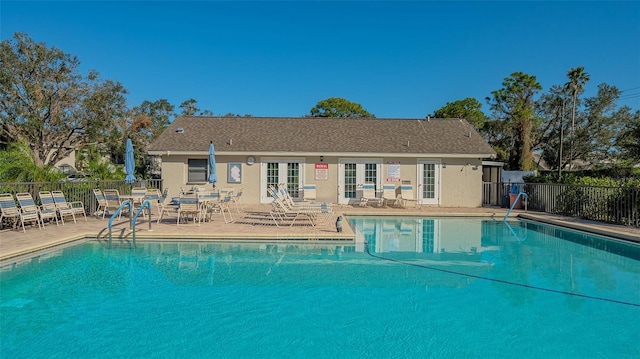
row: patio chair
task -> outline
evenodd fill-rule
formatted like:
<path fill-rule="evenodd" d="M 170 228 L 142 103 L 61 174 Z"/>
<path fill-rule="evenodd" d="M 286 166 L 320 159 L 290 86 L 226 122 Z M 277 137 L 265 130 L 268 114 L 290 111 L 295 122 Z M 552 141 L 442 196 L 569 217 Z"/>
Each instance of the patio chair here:
<path fill-rule="evenodd" d="M 324 203 L 320 203 L 316 206 L 294 206 L 280 195 L 277 194 L 281 191 L 277 191 L 273 188 L 269 188 L 269 192 L 273 198 L 272 207 L 270 214 L 277 226 L 284 224 L 289 221 L 292 222 L 288 225 L 292 227 L 296 220 L 302 217 L 308 219 L 311 225 L 315 227 L 318 223 L 326 223 L 326 220 L 333 214 L 333 210 L 330 204 Z"/>
<path fill-rule="evenodd" d="M 135 187 L 131 189 L 131 197 L 132 203 L 133 205 L 137 205 L 138 207 L 144 202 L 146 193 L 147 193 L 147 188 L 145 187 Z"/>
<path fill-rule="evenodd" d="M 407 206 L 407 202 L 412 202 L 414 203 L 414 207 L 418 207 L 418 203 L 416 198 L 414 197 L 414 193 L 413 186 L 410 184 L 401 184 L 400 188 L 401 190 L 401 200 L 402 206 L 406 208 Z"/>
<path fill-rule="evenodd" d="M 82 201 L 77 201 L 67 202 L 64 193 L 61 191 L 52 191 L 52 195 L 54 199 L 56 207 L 60 211 L 72 211 L 74 215 L 74 223 L 76 223 L 76 215 L 83 214 L 85 221 L 87 221 L 86 213 L 84 205 Z"/>
<path fill-rule="evenodd" d="M 115 213 L 121 205 L 122 203 L 120 199 L 120 195 L 118 190 L 112 189 L 105 189 L 103 192 L 106 202 L 105 212 L 111 209 Z M 122 214 L 122 210 L 118 214 L 118 219 L 120 219 Z M 125 210 L 129 211 L 129 206 L 122 209 Z M 104 212 L 103 217 L 104 219 Z"/>
<path fill-rule="evenodd" d="M 75 215 L 72 209 L 66 208 L 57 208 L 52 192 L 48 191 L 40 191 L 38 195 L 40 200 L 41 206 L 41 211 L 47 210 L 51 210 L 56 212 L 60 219 L 60 220 L 64 226 L 64 218 L 69 216 L 73 217 L 75 223 Z"/>
<path fill-rule="evenodd" d="M 96 199 L 97 205 L 96 211 L 95 211 L 94 215 L 96 215 L 96 218 L 101 212 L 102 214 L 103 219 L 106 212 L 107 204 L 107 202 L 102 191 L 99 189 L 93 189 L 93 192 Z"/>
<path fill-rule="evenodd" d="M 186 217 L 186 221 L 188 222 L 189 215 L 193 218 L 194 222 L 198 221 L 198 225 L 200 225 L 201 213 L 201 207 L 198 201 L 197 193 L 182 193 L 179 198 L 179 204 L 177 214 L 177 225 L 180 225 L 180 220 L 183 216 Z"/>
<path fill-rule="evenodd" d="M 303 188 L 303 200 L 306 201 L 312 201 L 312 202 L 316 200 L 316 184 L 304 184 L 302 188 Z"/>
<path fill-rule="evenodd" d="M 243 189 L 241 188 L 240 190 L 236 192 L 233 196 L 230 197 L 231 201 L 235 207 L 237 213 L 240 213 L 244 211 L 242 204 L 240 202 L 243 192 Z"/>
<path fill-rule="evenodd" d="M 147 190 L 145 196 L 145 200 L 148 200 L 151 204 L 153 209 L 154 205 L 158 210 L 158 218 L 156 223 L 161 223 L 162 220 L 165 214 L 172 214 L 177 213 L 177 207 L 167 203 L 168 192 L 168 188 L 165 188 L 162 195 L 158 189 L 153 189 Z"/>
<path fill-rule="evenodd" d="M 375 185 L 372 183 L 366 183 L 362 185 L 362 197 L 361 201 L 365 201 L 364 205 L 379 206 L 383 205 L 383 199 L 376 197 Z"/>
<path fill-rule="evenodd" d="M 0 196 L 0 228 L 6 219 L 10 219 L 14 222 L 12 228 L 16 228 L 17 224 L 20 219 L 20 210 L 17 206 L 14 198 L 12 194 L 8 193 L 2 193 Z"/>
<path fill-rule="evenodd" d="M 383 193 L 382 198 L 384 207 L 385 206 L 389 206 L 396 207 L 401 205 L 401 199 L 397 198 L 396 191 L 396 186 L 392 184 L 384 184 L 383 187 Z"/>
<path fill-rule="evenodd" d="M 25 222 L 35 222 L 40 230 L 42 228 L 42 224 L 40 216 L 39 209 L 32 197 L 30 193 L 17 193 L 16 198 L 20 207 L 20 217 L 22 228 L 25 233 Z"/>
<path fill-rule="evenodd" d="M 283 225 L 288 223 L 290 227 L 293 226 L 296 220 L 302 217 L 308 219 L 311 225 L 311 226 L 315 226 L 315 214 L 305 209 L 299 208 L 291 208 L 280 198 L 277 195 L 273 194 L 274 201 L 272 203 L 272 208 L 269 213 L 275 224 L 279 227 Z"/>
<path fill-rule="evenodd" d="M 230 223 L 234 221 L 230 210 L 230 206 L 233 201 L 233 196 L 226 196 L 218 201 L 207 202 L 206 212 L 209 217 L 213 214 L 222 214 L 225 224 Z M 227 213 L 230 218 L 227 219 Z"/>
<path fill-rule="evenodd" d="M 298 208 L 302 209 L 309 208 L 316 209 L 322 205 L 318 202 L 295 202 L 293 198 L 289 193 L 286 184 L 280 184 L 276 191 L 274 187 L 275 194 L 286 206 L 292 208 Z"/>

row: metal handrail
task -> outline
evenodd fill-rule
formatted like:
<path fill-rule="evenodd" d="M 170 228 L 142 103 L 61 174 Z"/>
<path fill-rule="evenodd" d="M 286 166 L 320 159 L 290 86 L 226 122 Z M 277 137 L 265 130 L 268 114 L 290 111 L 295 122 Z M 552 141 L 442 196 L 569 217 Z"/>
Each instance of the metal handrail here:
<path fill-rule="evenodd" d="M 112 238 L 112 223 L 115 216 L 119 215 L 119 214 L 125 206 L 126 205 L 127 205 L 130 213 L 132 213 L 133 207 L 133 206 L 130 200 L 125 200 L 118 208 L 110 218 L 108 223 L 109 237 L 109 241 L 111 244 Z M 130 229 L 132 225 L 130 221 Z"/>
<path fill-rule="evenodd" d="M 151 225 L 152 221 L 151 216 L 151 203 L 147 200 L 145 200 L 134 216 L 133 216 L 131 221 L 132 225 L 132 235 L 134 245 L 135 243 L 135 231 L 136 219 L 145 208 L 147 209 L 147 213 L 149 217 L 149 231 L 151 231 Z"/>

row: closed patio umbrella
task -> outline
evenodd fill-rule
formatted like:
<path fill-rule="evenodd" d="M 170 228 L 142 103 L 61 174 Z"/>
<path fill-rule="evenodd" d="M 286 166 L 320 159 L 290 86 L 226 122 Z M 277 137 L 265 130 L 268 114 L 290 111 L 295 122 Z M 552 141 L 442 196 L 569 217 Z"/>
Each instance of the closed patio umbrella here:
<path fill-rule="evenodd" d="M 209 171 L 208 182 L 213 184 L 213 187 L 215 187 L 215 183 L 217 182 L 216 167 L 215 152 L 213 143 L 211 140 L 209 148 Z"/>
<path fill-rule="evenodd" d="M 135 182 L 136 178 L 134 175 L 135 167 L 134 154 L 132 142 L 129 137 L 126 142 L 125 166 L 126 175 L 125 182 L 131 184 Z"/>

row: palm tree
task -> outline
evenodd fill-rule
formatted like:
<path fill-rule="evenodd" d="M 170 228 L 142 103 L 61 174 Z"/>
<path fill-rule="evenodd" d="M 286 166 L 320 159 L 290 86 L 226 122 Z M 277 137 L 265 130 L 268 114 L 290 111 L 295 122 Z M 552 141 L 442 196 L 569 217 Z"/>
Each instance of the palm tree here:
<path fill-rule="evenodd" d="M 565 89 L 571 92 L 573 98 L 572 115 L 572 122 L 571 133 L 569 167 L 572 170 L 575 130 L 575 115 L 577 103 L 577 98 L 579 94 L 583 92 L 584 85 L 589 81 L 590 77 L 588 73 L 584 72 L 584 66 L 580 66 L 575 68 L 570 69 L 567 73 L 569 80 L 565 85 Z"/>

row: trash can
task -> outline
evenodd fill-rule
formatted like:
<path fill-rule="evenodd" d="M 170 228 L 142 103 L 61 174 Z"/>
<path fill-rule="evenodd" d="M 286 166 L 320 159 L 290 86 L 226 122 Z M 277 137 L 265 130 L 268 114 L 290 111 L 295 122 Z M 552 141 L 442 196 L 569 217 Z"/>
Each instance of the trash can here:
<path fill-rule="evenodd" d="M 509 196 L 509 208 L 517 209 L 521 209 L 522 207 L 522 197 L 518 198 L 518 194 L 510 193 Z M 514 201 L 515 203 L 517 198 L 517 204 L 516 202 L 514 207 Z"/>

